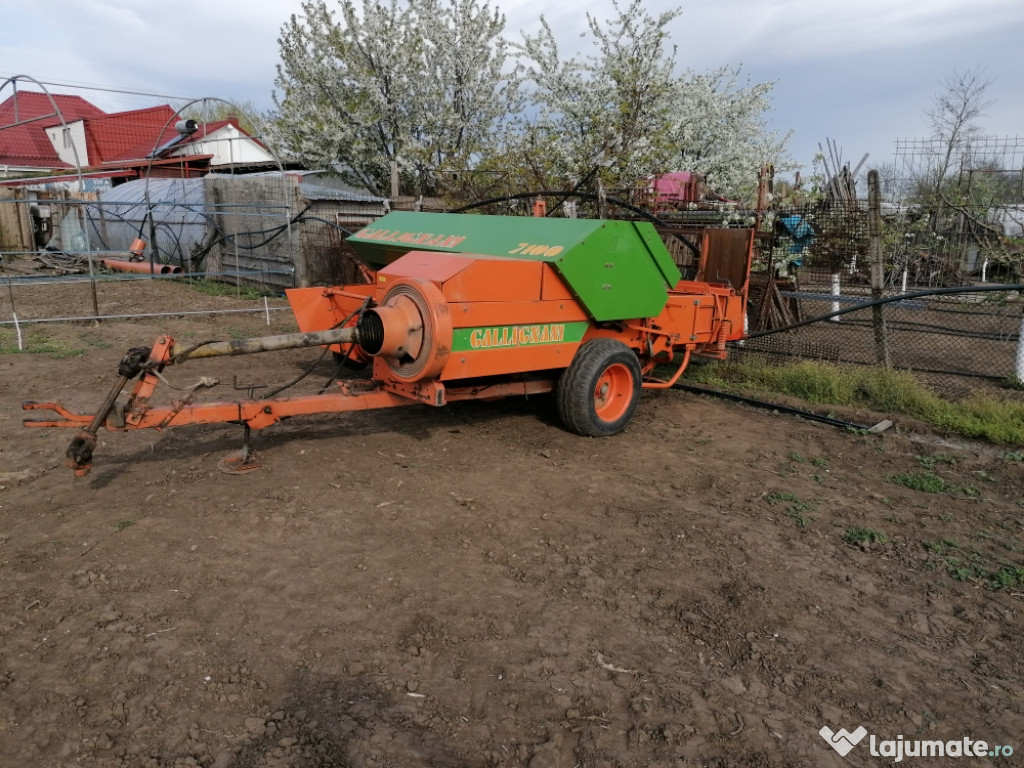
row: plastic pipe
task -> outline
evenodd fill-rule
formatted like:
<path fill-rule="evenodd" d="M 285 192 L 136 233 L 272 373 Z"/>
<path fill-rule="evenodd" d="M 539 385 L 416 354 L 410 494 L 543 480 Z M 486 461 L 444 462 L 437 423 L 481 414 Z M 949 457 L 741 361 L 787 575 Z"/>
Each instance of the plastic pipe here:
<path fill-rule="evenodd" d="M 105 259 L 100 262 L 102 267 L 117 271 L 145 274 L 154 274 L 153 269 L 149 263 L 143 262 L 136 262 L 112 259 Z M 156 270 L 155 274 L 179 274 L 183 272 L 182 267 L 163 264 Z"/>

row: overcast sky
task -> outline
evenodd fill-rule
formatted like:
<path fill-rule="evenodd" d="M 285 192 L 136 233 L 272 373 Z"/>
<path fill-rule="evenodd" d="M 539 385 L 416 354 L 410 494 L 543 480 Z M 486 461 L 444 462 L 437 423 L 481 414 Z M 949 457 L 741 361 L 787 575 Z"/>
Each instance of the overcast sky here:
<path fill-rule="evenodd" d="M 1024 0 L 681 0 L 652 0 L 646 5 L 652 14 L 679 6 L 684 11 L 671 28 L 680 66 L 702 72 L 724 65 L 738 66 L 754 82 L 775 82 L 771 125 L 782 133 L 793 131 L 788 148 L 796 161 L 809 165 L 819 145 L 832 138 L 852 166 L 869 152 L 868 168 L 893 160 L 896 139 L 926 137 L 925 113 L 941 89 L 941 81 L 954 72 L 982 68 L 993 81 L 987 95 L 996 101 L 982 121 L 989 135 L 1024 136 Z M 0 80 L 22 73 L 48 83 L 65 83 L 190 98 L 213 96 L 270 110 L 280 30 L 290 14 L 301 11 L 301 0 L 178 0 L 174 4 L 147 0 L 0 0 Z M 498 7 L 507 15 L 507 37 L 535 31 L 544 12 L 566 54 L 579 45 L 587 11 L 602 19 L 614 15 L 610 0 L 500 0 Z M 47 86 L 54 92 L 76 92 L 108 111 L 150 106 L 168 99 Z M 10 85 L 0 93 L 0 100 L 10 95 Z"/>

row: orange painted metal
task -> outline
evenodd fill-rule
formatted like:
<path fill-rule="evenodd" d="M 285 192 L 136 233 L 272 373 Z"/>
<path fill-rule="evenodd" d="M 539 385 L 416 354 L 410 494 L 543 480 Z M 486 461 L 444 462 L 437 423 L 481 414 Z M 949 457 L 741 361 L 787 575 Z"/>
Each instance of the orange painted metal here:
<path fill-rule="evenodd" d="M 92 419 L 93 415 L 76 413 L 67 410 L 61 403 L 54 401 L 47 402 L 31 401 L 22 403 L 22 409 L 26 411 L 52 411 L 58 415 L 60 419 L 27 419 L 23 421 L 24 426 L 33 427 L 59 427 L 78 428 L 88 425 Z"/>
<path fill-rule="evenodd" d="M 536 301 L 541 299 L 541 277 L 546 265 L 542 262 L 511 258 L 503 259 L 482 257 L 473 259 L 465 269 L 443 281 L 442 290 L 445 297 L 449 302 L 505 302 Z M 512 318 L 507 322 L 516 322 Z"/>
<path fill-rule="evenodd" d="M 413 358 L 418 357 L 422 350 L 424 335 L 424 324 L 416 304 L 412 298 L 406 295 L 397 295 L 389 303 L 370 310 L 380 318 L 383 328 L 383 332 L 380 349 L 375 353 L 388 357 L 401 358 L 407 355 Z"/>
<path fill-rule="evenodd" d="M 594 394 L 594 409 L 598 417 L 604 422 L 613 422 L 625 415 L 631 402 L 634 383 L 633 374 L 625 364 L 617 362 L 611 365 L 602 372 L 595 385 Z"/>
<path fill-rule="evenodd" d="M 426 403 L 437 407 L 453 401 L 496 398 L 514 395 L 538 394 L 552 391 L 556 382 L 551 378 L 530 381 L 510 382 L 447 389 L 437 381 L 412 385 L 390 384 L 386 386 L 371 382 L 340 382 L 336 391 L 323 394 L 256 400 L 244 400 L 157 407 L 139 406 L 130 422 L 126 416 L 124 426 L 108 419 L 103 426 L 107 431 L 123 431 L 146 428 L 160 429 L 193 424 L 235 422 L 243 423 L 254 429 L 261 429 L 295 416 L 380 409 Z M 32 402 L 23 404 L 23 410 L 54 412 L 60 419 L 25 419 L 24 426 L 31 427 L 80 428 L 91 421 L 92 415 L 71 412 L 58 402 Z"/>
<path fill-rule="evenodd" d="M 525 372 L 561 369 L 567 367 L 579 346 L 579 342 L 503 350 L 490 350 L 467 353 L 453 353 L 440 376 L 441 381 L 449 382 L 463 379 L 507 375 L 511 372 Z"/>
<path fill-rule="evenodd" d="M 557 379 L 551 378 L 543 378 L 518 381 L 509 381 L 475 386 L 457 387 L 447 387 L 446 392 L 446 398 L 448 402 L 471 400 L 495 400 L 510 396 L 544 394 L 554 391 L 557 385 Z"/>
<path fill-rule="evenodd" d="M 681 362 L 674 373 L 668 380 L 661 380 L 649 378 L 645 378 L 642 385 L 644 389 L 665 389 L 670 388 L 675 385 L 686 369 L 689 364 L 692 350 L 688 348 L 683 351 Z M 653 370 L 655 361 L 651 360 L 650 368 Z"/>
<path fill-rule="evenodd" d="M 355 323 L 354 313 L 376 293 L 376 284 L 347 285 L 344 289 L 332 288 L 309 288 L 289 289 L 285 291 L 300 331 L 306 332 L 326 329 L 336 327 L 349 317 L 348 326 Z"/>
<path fill-rule="evenodd" d="M 681 280 L 668 291 L 667 301 L 656 316 L 594 322 L 557 271 L 542 259 L 411 251 L 373 274 L 371 283 L 338 287 L 294 289 L 287 292 L 299 328 L 305 333 L 343 327 L 356 328 L 344 337 L 355 341 L 330 347 L 360 360 L 373 359 L 372 380 L 342 382 L 329 392 L 313 395 L 200 403 L 192 402 L 194 391 L 184 399 L 156 407 L 150 405 L 163 368 L 186 359 L 179 351 L 176 362 L 174 340 L 169 336 L 158 337 L 124 406 L 113 405 L 120 389 L 108 396 L 102 415 L 75 414 L 56 402 L 23 404 L 24 410 L 52 412 L 57 418 L 25 420 L 26 427 L 76 427 L 87 443 L 101 426 L 109 430 L 158 429 L 189 424 L 235 422 L 258 430 L 294 416 L 396 407 L 420 403 L 438 407 L 457 400 L 486 399 L 554 391 L 560 373 L 570 365 L 580 345 L 593 338 L 615 338 L 634 350 L 641 364 L 644 388 L 659 389 L 674 385 L 694 355 L 724 358 L 728 341 L 742 338 L 746 296 L 723 284 Z M 613 364 L 600 375 L 592 396 L 600 419 L 612 423 L 626 414 L 632 388 L 632 373 L 626 365 Z M 655 367 L 679 363 L 668 380 L 654 377 Z M 87 473 L 90 451 L 75 465 L 76 473 Z M 150 271 L 146 262 L 126 262 L 136 271 Z M 600 253 L 601 269 L 611 268 Z M 122 373 L 121 388 L 131 378 Z"/>
<path fill-rule="evenodd" d="M 148 406 L 149 401 L 159 381 L 155 373 L 151 370 L 147 370 L 142 373 L 131 394 L 125 406 L 124 413 L 124 420 L 127 425 L 138 426 L 138 422 Z M 165 364 L 170 361 L 174 346 L 174 339 L 167 334 L 158 338 L 151 349 L 148 363 L 154 366 Z"/>
<path fill-rule="evenodd" d="M 160 429 L 191 424 L 235 422 L 243 423 L 255 429 L 267 427 L 292 416 L 374 409 L 410 405 L 421 402 L 377 387 L 357 390 L 347 382 L 339 386 L 339 391 L 324 394 L 257 400 L 247 400 L 155 407 L 142 406 L 131 413 L 125 413 L 125 425 L 120 427 L 108 420 L 105 427 L 110 431 L 150 428 Z M 79 427 L 91 418 L 87 415 L 71 413 L 59 403 L 24 403 L 24 410 L 50 410 L 61 416 L 60 420 L 24 420 L 27 427 Z"/>
<path fill-rule="evenodd" d="M 421 278 L 400 278 L 385 284 L 387 288 L 380 301 L 381 307 L 402 307 L 402 314 L 417 326 L 408 327 L 410 338 L 414 340 L 419 335 L 419 347 L 416 353 L 380 352 L 391 374 L 387 377 L 409 382 L 435 377 L 441 372 L 450 354 L 452 343 L 452 320 L 448 303 L 436 285 Z"/>
<path fill-rule="evenodd" d="M 551 265 L 544 263 L 541 278 L 541 299 L 546 301 L 555 300 L 576 302 L 569 288 Z M 580 312 L 585 315 L 583 308 L 579 307 Z"/>
<path fill-rule="evenodd" d="M 452 304 L 450 310 L 455 328 L 467 328 L 508 324 L 525 324 L 545 322 L 587 322 L 588 319 L 583 309 L 574 301 L 524 301 L 520 302 L 473 302 Z"/>
<path fill-rule="evenodd" d="M 383 286 L 395 279 L 406 278 L 417 278 L 431 281 L 440 284 L 452 278 L 471 264 L 476 257 L 464 254 L 453 254 L 414 250 L 402 256 L 400 265 L 390 264 L 377 271 L 376 280 L 378 287 Z"/>
<path fill-rule="evenodd" d="M 346 327 L 354 326 L 358 319 L 359 310 L 369 303 L 377 289 L 375 282 L 366 284 L 349 285 L 342 288 L 302 288 L 285 290 L 300 332 L 308 332 L 333 328 L 342 324 Z M 354 363 L 364 363 L 369 359 L 357 345 L 340 344 L 329 347 L 333 352 L 340 355 L 347 354 Z"/>

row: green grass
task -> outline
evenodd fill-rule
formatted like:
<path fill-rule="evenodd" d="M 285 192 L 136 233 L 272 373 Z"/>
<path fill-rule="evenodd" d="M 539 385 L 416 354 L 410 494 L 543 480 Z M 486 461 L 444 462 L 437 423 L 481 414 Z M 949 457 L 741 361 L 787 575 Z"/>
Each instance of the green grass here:
<path fill-rule="evenodd" d="M 934 557 L 925 562 L 925 568 L 934 569 L 938 566 L 944 566 L 946 574 L 955 581 L 978 583 L 994 590 L 1007 588 L 1018 589 L 1024 586 L 1024 567 L 1008 563 L 993 553 L 985 553 L 962 546 L 952 539 L 946 538 L 939 541 L 921 541 L 923 548 Z M 976 538 L 988 539 L 993 538 L 988 531 L 981 530 L 974 533 Z M 1010 552 L 1017 549 L 1015 542 L 1008 542 Z"/>
<path fill-rule="evenodd" d="M 922 470 L 924 471 L 900 473 L 889 478 L 890 482 L 915 490 L 936 494 L 951 490 L 951 486 L 943 479 L 930 470 Z"/>
<path fill-rule="evenodd" d="M 19 351 L 16 332 L 8 329 L 0 329 L 0 354 L 27 353 L 46 354 L 55 359 L 64 359 L 84 354 L 88 350 L 83 346 L 79 347 L 62 340 L 51 337 L 45 331 L 31 330 L 22 334 L 22 347 Z"/>
<path fill-rule="evenodd" d="M 994 571 L 988 574 L 989 586 L 994 589 L 1007 588 L 1013 588 L 1024 586 L 1024 568 L 1007 566 L 1002 568 L 998 571 Z"/>
<path fill-rule="evenodd" d="M 803 361 L 785 366 L 752 365 L 748 363 L 692 366 L 687 373 L 688 381 L 731 390 L 744 389 L 765 395 L 776 393 L 796 397 L 813 404 L 868 408 L 892 414 L 902 414 L 919 420 L 947 433 L 1008 445 L 1024 443 L 1024 403 L 978 395 L 960 402 L 951 402 L 938 397 L 908 372 L 874 367 L 845 367 L 817 361 Z"/>
<path fill-rule="evenodd" d="M 847 544 L 858 545 L 864 543 L 885 543 L 889 540 L 887 535 L 882 532 L 873 529 L 861 527 L 857 527 L 846 530 L 842 538 Z"/>
<path fill-rule="evenodd" d="M 816 511 L 816 504 L 812 502 L 801 501 L 796 495 L 788 492 L 772 492 L 765 496 L 766 501 L 774 505 L 783 502 L 792 502 L 783 510 L 785 515 L 793 520 L 799 528 L 807 528 L 814 519 L 803 515 L 804 512 Z"/>
<path fill-rule="evenodd" d="M 250 286 L 238 286 L 209 279 L 200 279 L 188 283 L 193 289 L 210 296 L 225 296 L 252 300 L 256 300 L 276 295 L 275 292 Z"/>

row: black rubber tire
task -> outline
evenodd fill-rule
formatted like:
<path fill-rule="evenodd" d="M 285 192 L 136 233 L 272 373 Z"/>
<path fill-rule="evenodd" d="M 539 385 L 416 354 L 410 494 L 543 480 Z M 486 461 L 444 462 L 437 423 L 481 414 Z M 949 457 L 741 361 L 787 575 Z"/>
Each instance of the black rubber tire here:
<path fill-rule="evenodd" d="M 618 434 L 630 423 L 639 402 L 642 385 L 642 371 L 637 356 L 625 343 L 614 339 L 598 338 L 585 342 L 578 350 L 570 364 L 563 372 L 558 383 L 556 397 L 559 414 L 566 428 L 580 435 L 597 437 Z M 610 372 L 614 372 L 618 391 L 615 395 L 617 404 L 610 408 L 614 416 L 608 419 L 600 413 L 597 388 L 599 383 Z"/>

